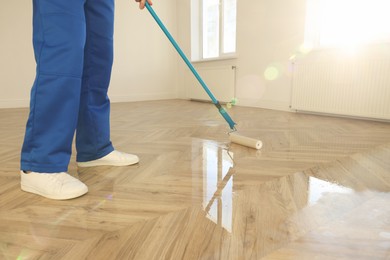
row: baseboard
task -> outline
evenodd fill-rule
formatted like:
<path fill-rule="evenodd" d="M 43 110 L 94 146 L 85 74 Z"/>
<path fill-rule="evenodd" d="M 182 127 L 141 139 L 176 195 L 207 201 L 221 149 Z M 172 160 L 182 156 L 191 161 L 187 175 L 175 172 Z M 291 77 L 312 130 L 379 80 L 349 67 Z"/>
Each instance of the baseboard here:
<path fill-rule="evenodd" d="M 264 100 L 244 99 L 238 99 L 238 106 L 250 107 L 254 107 L 268 109 L 274 110 L 291 112 L 290 105 L 290 103 L 288 102 L 277 101 L 271 100 Z"/>
<path fill-rule="evenodd" d="M 144 101 L 159 100 L 174 99 L 178 98 L 176 93 L 159 93 L 155 94 L 141 94 L 128 96 L 110 95 L 110 101 L 113 103 L 127 102 Z M 13 99 L 1 100 L 0 98 L 0 109 L 11 108 L 24 108 L 29 107 L 30 103 L 30 99 Z"/>
<path fill-rule="evenodd" d="M 29 107 L 30 99 L 10 99 L 12 100 L 7 99 L 9 100 L 0 100 L 0 108 L 24 108 Z"/>
<path fill-rule="evenodd" d="M 178 98 L 177 93 L 164 93 L 144 94 L 139 94 L 128 96 L 120 95 L 109 95 L 110 101 L 113 103 L 132 102 L 145 101 L 159 100 L 174 99 Z"/>
<path fill-rule="evenodd" d="M 145 94 L 130 95 L 132 96 L 116 95 L 111 95 L 109 96 L 112 103 L 130 102 L 145 101 L 159 100 L 174 99 L 178 98 L 177 93 L 170 93 Z M 288 111 L 291 112 L 290 105 L 288 102 L 283 102 L 268 100 L 239 99 L 237 105 L 242 106 L 250 107 L 254 107 L 284 111 Z M 29 107 L 30 99 L 16 99 L 12 100 L 0 100 L 0 108 L 22 108 Z"/>

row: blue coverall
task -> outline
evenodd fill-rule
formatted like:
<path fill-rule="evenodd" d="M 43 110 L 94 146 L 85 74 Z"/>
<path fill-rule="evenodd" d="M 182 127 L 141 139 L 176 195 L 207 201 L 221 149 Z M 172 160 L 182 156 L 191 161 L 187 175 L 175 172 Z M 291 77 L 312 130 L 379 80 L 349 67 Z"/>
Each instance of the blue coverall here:
<path fill-rule="evenodd" d="M 67 171 L 72 149 L 73 138 L 76 130 L 77 161 L 82 162 L 101 158 L 114 150 L 110 138 L 110 126 L 109 122 L 110 102 L 107 93 L 110 80 L 113 57 L 113 42 L 114 0 L 33 0 L 33 43 L 35 58 L 37 64 L 35 80 L 31 92 L 30 112 L 26 127 L 26 131 L 21 156 L 21 170 L 48 173 L 63 172 Z"/>

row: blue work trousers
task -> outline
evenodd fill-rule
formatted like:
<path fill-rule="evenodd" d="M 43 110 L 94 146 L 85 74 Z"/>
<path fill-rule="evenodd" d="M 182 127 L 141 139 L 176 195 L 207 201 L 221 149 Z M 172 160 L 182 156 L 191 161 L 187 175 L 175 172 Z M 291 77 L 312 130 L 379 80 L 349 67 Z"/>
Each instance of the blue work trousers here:
<path fill-rule="evenodd" d="M 100 158 L 114 150 L 110 138 L 110 126 L 109 122 L 110 108 L 110 102 L 107 93 L 110 80 L 113 57 L 113 42 L 114 0 L 33 0 L 33 42 L 35 58 L 37 64 L 35 80 L 31 92 L 30 112 L 26 127 L 26 131 L 21 156 L 21 170 L 50 173 L 67 171 L 72 149 L 72 142 L 76 131 L 77 161 L 83 162 Z"/>

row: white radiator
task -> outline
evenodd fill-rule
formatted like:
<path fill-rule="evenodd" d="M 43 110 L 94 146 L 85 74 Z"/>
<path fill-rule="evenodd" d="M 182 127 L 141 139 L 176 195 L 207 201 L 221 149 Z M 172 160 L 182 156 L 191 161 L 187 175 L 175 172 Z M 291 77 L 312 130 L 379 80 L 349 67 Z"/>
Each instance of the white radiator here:
<path fill-rule="evenodd" d="M 345 61 L 336 60 L 322 61 L 301 61 L 293 63 L 292 97 L 291 108 L 300 111 L 324 113 L 369 118 L 390 120 L 390 59 L 365 59 Z"/>
<path fill-rule="evenodd" d="M 235 92 L 235 66 L 229 66 L 206 67 L 194 66 L 199 74 L 216 99 L 222 102 L 230 102 L 234 98 Z M 195 77 L 192 74 L 188 76 L 187 96 L 191 99 L 195 100 L 210 101 L 209 97 Z"/>

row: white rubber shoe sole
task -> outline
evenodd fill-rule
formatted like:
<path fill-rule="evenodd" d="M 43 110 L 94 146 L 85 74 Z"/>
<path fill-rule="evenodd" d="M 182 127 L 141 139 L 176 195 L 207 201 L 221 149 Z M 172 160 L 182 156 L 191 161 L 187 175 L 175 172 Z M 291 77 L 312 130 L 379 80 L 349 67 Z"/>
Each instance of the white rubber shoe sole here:
<path fill-rule="evenodd" d="M 84 183 L 68 174 L 64 172 L 58 173 L 40 173 L 34 172 L 26 173 L 21 170 L 21 188 L 23 191 L 33 193 L 50 199 L 59 200 L 66 200 L 76 198 L 82 196 L 88 192 L 88 187 Z"/>
<path fill-rule="evenodd" d="M 104 166 L 127 166 L 135 164 L 139 162 L 139 157 L 135 155 L 121 152 L 114 150 L 114 151 L 107 155 L 99 159 L 85 162 L 77 162 L 78 167 L 85 167 Z"/>

